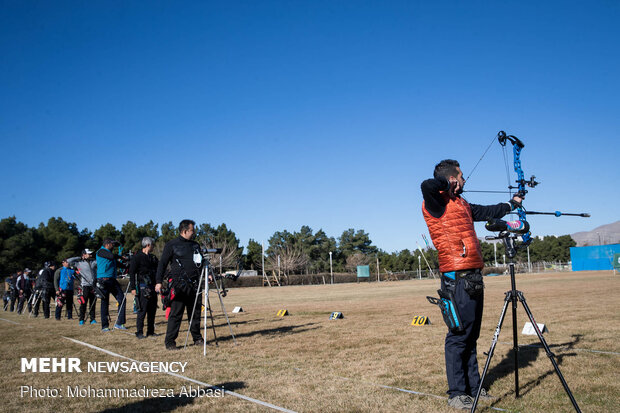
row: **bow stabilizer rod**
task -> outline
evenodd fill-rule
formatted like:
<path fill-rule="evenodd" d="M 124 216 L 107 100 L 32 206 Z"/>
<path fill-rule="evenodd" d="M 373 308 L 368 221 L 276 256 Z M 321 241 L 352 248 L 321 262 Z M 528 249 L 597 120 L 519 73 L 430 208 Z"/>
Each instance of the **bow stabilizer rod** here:
<path fill-rule="evenodd" d="M 564 216 L 574 216 L 583 217 L 587 218 L 592 216 L 588 213 L 565 213 L 560 211 L 550 212 L 545 212 L 529 211 L 528 209 L 527 214 L 532 215 L 553 215 L 557 217 Z"/>

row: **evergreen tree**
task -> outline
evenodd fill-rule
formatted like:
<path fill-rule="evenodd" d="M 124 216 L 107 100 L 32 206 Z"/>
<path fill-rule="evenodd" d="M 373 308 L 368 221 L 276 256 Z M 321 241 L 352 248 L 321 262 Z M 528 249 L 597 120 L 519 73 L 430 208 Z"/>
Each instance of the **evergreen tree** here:
<path fill-rule="evenodd" d="M 373 254 L 377 252 L 377 248 L 373 246 L 368 233 L 363 230 L 358 230 L 357 232 L 353 229 L 348 229 L 343 232 L 339 239 L 339 251 L 346 257 L 355 253 L 358 252 L 365 255 Z"/>
<path fill-rule="evenodd" d="M 246 248 L 246 253 L 244 263 L 244 268 L 248 268 L 252 270 L 257 270 L 262 269 L 262 245 L 254 240 L 250 239 Z"/>
<path fill-rule="evenodd" d="M 67 258 L 80 255 L 85 245 L 81 243 L 80 234 L 75 223 L 71 223 L 64 221 L 61 217 L 49 219 L 47 225 L 41 223 L 37 229 L 35 237 L 38 241 L 40 252 L 42 256 L 60 262 Z"/>
<path fill-rule="evenodd" d="M 93 237 L 95 241 L 95 251 L 102 247 L 104 239 L 109 238 L 117 241 L 122 242 L 122 234 L 113 224 L 107 223 L 99 228 L 93 233 Z M 115 247 L 113 252 L 118 254 L 118 249 L 119 248 Z"/>
<path fill-rule="evenodd" d="M 42 255 L 36 252 L 36 247 L 34 230 L 22 223 L 17 221 L 15 216 L 11 216 L 0 221 L 0 273 L 3 274 L 13 273 L 19 269 L 23 269 L 27 267 L 34 269 L 42 266 Z"/>
<path fill-rule="evenodd" d="M 122 241 L 125 251 L 138 252 L 142 247 L 141 242 L 143 238 L 148 236 L 156 240 L 159 234 L 158 228 L 158 224 L 153 223 L 151 219 L 148 223 L 138 227 L 133 221 L 129 221 L 121 227 L 122 237 Z"/>

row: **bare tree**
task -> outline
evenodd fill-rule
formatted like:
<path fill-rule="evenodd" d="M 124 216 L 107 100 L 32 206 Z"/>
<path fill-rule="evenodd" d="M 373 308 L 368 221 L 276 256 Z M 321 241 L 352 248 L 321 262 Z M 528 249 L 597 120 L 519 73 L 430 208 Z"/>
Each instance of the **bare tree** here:
<path fill-rule="evenodd" d="M 357 266 L 362 265 L 367 265 L 369 262 L 369 258 L 365 255 L 361 253 L 356 253 L 347 257 L 346 262 L 346 269 L 349 271 L 355 272 L 357 268 Z"/>
<path fill-rule="evenodd" d="M 220 256 L 222 268 L 237 268 L 239 257 L 239 251 L 237 247 L 227 240 L 208 239 L 200 244 L 205 248 L 212 249 L 221 248 L 222 250 L 221 254 L 211 254 L 211 265 L 218 268 L 220 264 Z"/>
<path fill-rule="evenodd" d="M 278 255 L 280 258 L 280 268 L 281 270 L 287 278 L 290 274 L 306 267 L 308 263 L 308 257 L 300 248 L 288 245 L 284 247 L 274 249 L 274 253 L 267 258 L 267 265 L 271 270 L 278 271 Z"/>

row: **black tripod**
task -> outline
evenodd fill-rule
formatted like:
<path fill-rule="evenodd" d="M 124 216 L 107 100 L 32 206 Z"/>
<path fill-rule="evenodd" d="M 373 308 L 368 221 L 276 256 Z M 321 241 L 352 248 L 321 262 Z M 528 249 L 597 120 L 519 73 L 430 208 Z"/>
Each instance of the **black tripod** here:
<path fill-rule="evenodd" d="M 219 299 L 222 311 L 224 315 L 230 331 L 234 344 L 237 344 L 222 298 L 226 296 L 227 292 L 224 286 L 222 277 L 216 275 L 207 255 L 203 256 L 203 266 L 198 284 L 198 291 L 197 291 L 191 316 L 189 322 L 191 327 L 198 298 L 203 293 L 204 319 L 204 328 L 203 351 L 203 355 L 206 356 L 207 328 L 207 318 L 211 318 L 211 326 L 214 336 L 214 343 L 218 346 L 212 309 L 209 297 L 210 287 L 210 283 L 213 283 Z M 210 253 L 221 253 L 221 248 L 207 251 Z M 184 348 L 186 348 L 190 332 L 188 328 Z"/>
<path fill-rule="evenodd" d="M 483 383 L 487 373 L 499 337 L 506 312 L 509 303 L 512 303 L 513 350 L 514 356 L 515 388 L 515 397 L 519 398 L 518 361 L 518 352 L 517 317 L 516 313 L 517 305 L 517 301 L 521 302 L 525 311 L 559 378 L 573 406 L 577 412 L 582 413 L 560 370 L 555 358 L 541 332 L 533 316 L 522 292 L 516 289 L 515 273 L 513 260 L 516 255 L 516 250 L 514 241 L 517 236 L 506 231 L 501 231 L 497 237 L 486 237 L 487 240 L 496 240 L 501 239 L 505 246 L 506 254 L 509 258 L 509 266 L 511 281 L 511 290 L 506 292 L 504 303 L 500 318 L 492 340 L 478 390 L 471 409 L 471 413 L 475 412 L 476 407 L 481 393 Z"/>

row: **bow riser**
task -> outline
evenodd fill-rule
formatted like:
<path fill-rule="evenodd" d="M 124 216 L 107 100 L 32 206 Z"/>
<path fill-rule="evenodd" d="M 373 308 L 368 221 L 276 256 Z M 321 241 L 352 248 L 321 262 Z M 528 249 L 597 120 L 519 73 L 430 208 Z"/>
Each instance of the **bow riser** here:
<path fill-rule="evenodd" d="M 515 194 L 523 199 L 527 193 L 526 182 L 527 182 L 524 177 L 524 172 L 521 166 L 521 162 L 520 158 L 522 149 L 524 148 L 524 144 L 517 138 L 511 135 L 507 135 L 503 130 L 498 133 L 498 140 L 500 144 L 505 147 L 507 142 L 510 141 L 513 146 L 514 170 L 518 176 L 516 182 L 518 185 L 516 189 L 519 191 Z M 521 204 L 516 209 L 516 210 L 520 220 L 527 223 L 527 218 L 526 211 Z M 522 246 L 528 246 L 532 241 L 531 232 L 528 232 L 522 235 Z M 537 183 L 532 175 L 530 182 L 534 187 Z M 509 190 L 514 188 L 509 185 Z"/>

